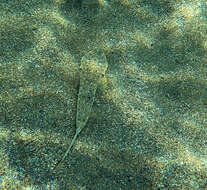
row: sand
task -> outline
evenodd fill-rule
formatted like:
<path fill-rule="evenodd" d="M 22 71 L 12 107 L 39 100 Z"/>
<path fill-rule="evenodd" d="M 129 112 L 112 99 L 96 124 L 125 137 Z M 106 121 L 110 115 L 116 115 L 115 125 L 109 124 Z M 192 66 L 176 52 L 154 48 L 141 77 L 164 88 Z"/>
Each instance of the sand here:
<path fill-rule="evenodd" d="M 5 190 L 115 190 L 207 190 L 207 3 L 203 0 L 156 0 L 152 1 L 138 0 L 69 0 L 0 0 L 0 189 Z M 79 135 L 70 152 L 57 170 L 52 169 L 60 161 L 72 140 L 76 130 L 77 101 L 79 89 L 80 64 L 82 57 L 92 50 L 97 48 L 104 52 L 108 63 L 108 67 L 103 82 L 97 88 L 93 105 L 87 124 Z"/>

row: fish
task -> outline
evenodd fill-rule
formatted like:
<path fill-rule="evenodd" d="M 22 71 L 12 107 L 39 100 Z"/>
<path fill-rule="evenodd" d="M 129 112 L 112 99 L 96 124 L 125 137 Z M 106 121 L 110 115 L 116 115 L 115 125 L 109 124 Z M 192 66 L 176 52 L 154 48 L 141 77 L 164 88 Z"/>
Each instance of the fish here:
<path fill-rule="evenodd" d="M 108 63 L 106 57 L 104 53 L 100 48 L 96 48 L 96 49 L 90 51 L 83 56 L 81 60 L 80 71 L 80 82 L 78 96 L 77 103 L 76 124 L 76 131 L 74 136 L 68 148 L 62 158 L 58 163 L 55 168 L 56 168 L 64 161 L 71 149 L 80 133 L 86 125 L 91 113 L 92 108 L 95 98 L 96 91 L 102 80 L 105 77 L 108 66 Z"/>

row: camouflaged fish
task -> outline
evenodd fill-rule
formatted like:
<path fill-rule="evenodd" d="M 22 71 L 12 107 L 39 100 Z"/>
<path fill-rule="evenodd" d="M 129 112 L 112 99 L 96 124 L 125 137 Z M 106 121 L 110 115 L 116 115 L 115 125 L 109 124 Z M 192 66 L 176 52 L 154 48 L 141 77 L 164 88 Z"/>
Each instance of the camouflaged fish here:
<path fill-rule="evenodd" d="M 89 118 L 94 101 L 97 88 L 101 82 L 102 78 L 105 77 L 106 69 L 107 71 L 108 64 L 107 60 L 103 51 L 99 49 L 97 49 L 88 53 L 82 58 L 80 68 L 80 84 L 77 103 L 76 125 L 76 132 L 73 138 L 71 143 L 61 160 L 56 166 L 57 166 L 65 159 L 67 155 L 70 151 L 78 135 L 86 125 L 87 122 Z"/>

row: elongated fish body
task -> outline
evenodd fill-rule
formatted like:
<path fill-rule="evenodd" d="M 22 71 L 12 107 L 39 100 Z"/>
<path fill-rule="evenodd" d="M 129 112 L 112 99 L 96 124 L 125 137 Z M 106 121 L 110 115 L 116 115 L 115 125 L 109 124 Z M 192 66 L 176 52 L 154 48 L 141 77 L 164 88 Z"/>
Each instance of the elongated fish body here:
<path fill-rule="evenodd" d="M 108 63 L 104 53 L 99 48 L 88 53 L 84 56 L 83 57 L 81 61 L 80 72 L 80 85 L 78 97 L 77 108 L 76 122 L 77 132 L 79 133 L 86 124 L 90 115 L 95 96 L 96 91 L 102 77 L 104 77 L 108 66 Z"/>
<path fill-rule="evenodd" d="M 54 169 L 56 169 L 65 158 L 70 151 L 78 135 L 85 126 L 87 122 L 90 115 L 93 104 L 94 103 L 95 95 L 97 88 L 101 82 L 101 79 L 106 76 L 105 75 L 108 65 L 105 55 L 100 49 L 97 49 L 90 52 L 83 57 L 81 61 L 80 72 L 80 84 L 77 103 L 76 125 L 76 132 L 70 144 L 70 145 L 62 158 L 55 167 Z"/>

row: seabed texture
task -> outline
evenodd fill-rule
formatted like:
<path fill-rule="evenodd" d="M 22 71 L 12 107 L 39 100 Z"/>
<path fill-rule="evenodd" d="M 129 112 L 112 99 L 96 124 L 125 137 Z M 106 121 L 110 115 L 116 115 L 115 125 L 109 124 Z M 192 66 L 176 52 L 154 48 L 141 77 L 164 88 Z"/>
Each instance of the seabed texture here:
<path fill-rule="evenodd" d="M 82 0 L 0 0 L 0 190 L 198 190 L 207 190 L 207 1 L 201 0 Z M 100 49 L 106 57 L 108 67 L 101 83 L 97 87 L 92 107 L 86 125 L 80 133 L 68 155 L 58 168 L 54 171 L 54 166 L 61 160 L 71 142 L 76 130 L 76 122 L 77 104 L 81 72 L 80 66 L 82 58 L 94 49 Z M 96 59 L 95 55 L 90 58 Z"/>

